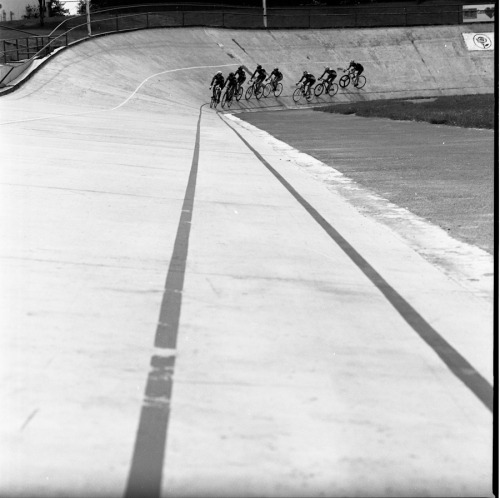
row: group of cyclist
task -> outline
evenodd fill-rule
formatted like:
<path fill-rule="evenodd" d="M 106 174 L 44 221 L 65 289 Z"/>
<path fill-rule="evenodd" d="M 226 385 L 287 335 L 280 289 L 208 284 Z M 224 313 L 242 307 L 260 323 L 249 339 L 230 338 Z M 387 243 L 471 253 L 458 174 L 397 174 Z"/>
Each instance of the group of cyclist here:
<path fill-rule="evenodd" d="M 238 89 L 246 80 L 246 73 L 243 66 L 239 66 L 235 72 L 230 72 L 226 80 L 224 78 L 221 71 L 218 71 L 214 76 L 210 85 L 210 89 L 213 89 L 214 98 L 219 102 L 222 90 L 226 89 L 226 92 L 232 97 Z M 255 81 L 256 86 L 262 85 L 266 81 L 271 80 L 273 84 L 274 88 L 276 88 L 277 83 L 283 79 L 283 75 L 277 67 L 268 75 L 266 70 L 259 64 L 253 73 L 250 80 L 251 82 Z M 219 88 L 221 92 L 217 92 Z"/>
<path fill-rule="evenodd" d="M 219 70 L 213 77 L 209 88 L 213 90 L 213 96 L 219 103 L 222 90 L 226 89 L 230 99 L 246 80 L 246 73 L 243 66 L 239 66 L 235 72 L 230 72 L 226 80 Z M 255 81 L 257 88 L 270 79 L 274 89 L 283 78 L 283 74 L 276 66 L 270 74 L 259 64 L 256 68 L 251 77 L 250 82 Z M 316 77 L 308 71 L 304 71 L 301 78 L 295 85 L 303 85 L 304 94 L 308 94 L 316 81 Z M 354 86 L 357 86 L 359 77 L 364 69 L 361 64 L 351 60 L 349 65 L 345 71 L 353 73 L 354 79 Z M 337 72 L 333 68 L 326 66 L 324 71 L 318 80 L 324 80 L 330 87 L 337 76 Z"/>

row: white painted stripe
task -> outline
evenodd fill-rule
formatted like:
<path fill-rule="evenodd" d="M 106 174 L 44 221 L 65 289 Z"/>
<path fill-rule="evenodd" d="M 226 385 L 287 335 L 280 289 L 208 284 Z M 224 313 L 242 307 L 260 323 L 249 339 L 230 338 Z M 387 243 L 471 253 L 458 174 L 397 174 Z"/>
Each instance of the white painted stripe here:
<path fill-rule="evenodd" d="M 82 115 L 94 114 L 102 112 L 110 112 L 119 109 L 127 104 L 150 79 L 165 74 L 198 69 L 213 69 L 221 67 L 228 67 L 236 65 L 238 64 L 236 62 L 231 64 L 215 65 L 193 66 L 166 70 L 151 75 L 144 79 L 126 99 L 115 107 L 75 113 L 62 114 L 17 120 L 8 121 L 4 122 L 0 122 L 0 125 L 4 125 L 22 123 L 41 120 L 55 119 L 63 117 L 81 116 Z"/>

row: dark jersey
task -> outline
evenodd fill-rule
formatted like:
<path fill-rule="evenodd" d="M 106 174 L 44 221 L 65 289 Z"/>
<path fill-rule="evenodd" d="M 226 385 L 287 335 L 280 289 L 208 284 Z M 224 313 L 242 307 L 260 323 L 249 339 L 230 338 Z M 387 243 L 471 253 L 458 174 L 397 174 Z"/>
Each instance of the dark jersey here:
<path fill-rule="evenodd" d="M 214 82 L 218 85 L 222 87 L 224 86 L 224 78 L 222 74 L 216 74 L 213 78 L 210 86 L 214 86 Z"/>
<path fill-rule="evenodd" d="M 351 68 L 351 67 L 355 70 L 359 72 L 362 72 L 364 68 L 363 67 L 361 64 L 354 62 L 355 63 L 351 63 L 349 67 Z"/>
<path fill-rule="evenodd" d="M 308 74 L 303 75 L 301 79 L 300 78 L 299 83 L 303 81 L 303 79 L 306 84 L 310 83 L 311 84 L 315 82 L 316 80 L 316 78 L 310 73 L 306 73 Z"/>
<path fill-rule="evenodd" d="M 278 80 L 283 78 L 281 71 L 277 70 L 273 70 L 270 75 L 269 78 L 273 76 L 275 76 L 276 80 L 277 78 Z"/>
<path fill-rule="evenodd" d="M 256 69 L 253 74 L 251 78 L 253 79 L 254 78 L 257 73 L 259 79 L 264 79 L 267 75 L 267 73 L 264 68 L 260 68 L 262 69 Z"/>
<path fill-rule="evenodd" d="M 238 69 L 236 72 L 236 74 L 238 82 L 242 82 L 246 80 L 246 74 L 244 70 L 242 69 Z"/>
<path fill-rule="evenodd" d="M 237 80 L 235 76 L 233 74 L 232 76 L 228 76 L 228 77 L 225 84 L 226 87 L 235 86 L 236 86 L 237 82 Z"/>
<path fill-rule="evenodd" d="M 328 78 L 334 78 L 337 76 L 337 72 L 335 70 L 331 69 L 325 69 L 324 73 L 320 76 L 320 80 L 321 79 L 327 74 L 328 74 Z"/>

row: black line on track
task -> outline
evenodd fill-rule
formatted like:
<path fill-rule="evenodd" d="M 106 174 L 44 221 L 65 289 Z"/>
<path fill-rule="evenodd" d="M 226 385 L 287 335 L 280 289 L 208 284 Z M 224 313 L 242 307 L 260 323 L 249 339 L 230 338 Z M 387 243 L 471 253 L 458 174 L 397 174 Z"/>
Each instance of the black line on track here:
<path fill-rule="evenodd" d="M 485 378 L 414 309 L 358 252 L 336 229 L 332 227 L 320 213 L 296 191 L 290 183 L 282 176 L 243 138 L 241 134 L 218 115 L 226 123 L 259 160 L 276 178 L 326 232 L 330 237 L 380 291 L 401 316 L 434 351 L 457 378 L 461 380 L 486 407 L 489 411 L 493 411 L 493 388 Z"/>
<path fill-rule="evenodd" d="M 125 498 L 156 498 L 160 497 L 163 466 L 166 446 L 168 425 L 170 413 L 175 363 L 175 351 L 164 356 L 154 355 L 151 359 L 151 368 L 147 381 L 127 486 L 125 492 Z M 197 178 L 200 142 L 200 130 L 202 110 L 201 106 L 198 120 L 195 145 L 190 173 L 183 204 L 173 251 L 167 275 L 154 343 L 155 347 L 172 350 L 176 348 L 182 301 L 182 296 Z"/>

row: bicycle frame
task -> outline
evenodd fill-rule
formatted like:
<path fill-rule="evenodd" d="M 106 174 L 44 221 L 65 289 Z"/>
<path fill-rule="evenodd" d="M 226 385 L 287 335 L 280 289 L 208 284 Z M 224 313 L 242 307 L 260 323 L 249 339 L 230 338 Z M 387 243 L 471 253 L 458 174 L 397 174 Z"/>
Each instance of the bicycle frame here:
<path fill-rule="evenodd" d="M 305 88 L 306 84 L 304 83 L 303 82 L 299 88 L 301 89 L 302 93 L 302 95 L 306 98 L 311 97 L 312 89 L 311 91 L 311 86 L 310 84 L 306 93 Z"/>
<path fill-rule="evenodd" d="M 221 89 L 220 85 L 216 85 L 215 87 L 214 85 L 212 96 L 213 99 L 217 100 L 219 99 L 222 92 L 222 87 Z"/>

